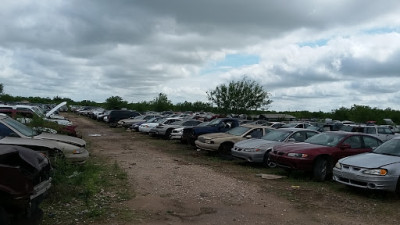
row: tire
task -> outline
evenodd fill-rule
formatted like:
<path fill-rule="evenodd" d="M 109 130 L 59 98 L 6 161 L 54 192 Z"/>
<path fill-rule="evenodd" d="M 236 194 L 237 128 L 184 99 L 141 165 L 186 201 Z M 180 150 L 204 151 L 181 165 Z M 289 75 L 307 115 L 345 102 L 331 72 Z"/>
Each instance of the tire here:
<path fill-rule="evenodd" d="M 172 132 L 172 129 L 168 129 L 168 131 L 167 129 L 164 137 L 166 139 L 170 139 L 170 136 Z"/>
<path fill-rule="evenodd" d="M 313 178 L 317 181 L 323 181 L 327 179 L 329 177 L 330 173 L 329 168 L 330 170 L 330 165 L 329 161 L 325 158 L 323 158 L 321 157 L 316 160 L 313 167 Z"/>
<path fill-rule="evenodd" d="M 276 167 L 276 163 L 273 162 L 269 160 L 269 151 L 268 151 L 264 154 L 263 161 L 263 165 L 268 168 L 274 168 Z"/>
<path fill-rule="evenodd" d="M 396 195 L 400 197 L 400 177 L 399 177 L 397 182 L 396 189 L 395 191 Z"/>
<path fill-rule="evenodd" d="M 222 143 L 218 150 L 219 154 L 222 156 L 230 156 L 231 154 L 231 149 L 233 146 L 233 144 L 231 143 L 224 143 L 223 145 Z"/>

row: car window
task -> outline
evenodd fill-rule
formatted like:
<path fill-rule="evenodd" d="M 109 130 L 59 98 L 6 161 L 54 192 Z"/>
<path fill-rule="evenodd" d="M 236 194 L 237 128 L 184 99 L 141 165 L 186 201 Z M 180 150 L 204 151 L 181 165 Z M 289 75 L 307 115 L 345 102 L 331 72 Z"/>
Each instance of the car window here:
<path fill-rule="evenodd" d="M 317 132 L 313 132 L 307 131 L 306 134 L 307 137 L 305 138 L 309 138 L 319 133 Z"/>
<path fill-rule="evenodd" d="M 2 121 L 4 122 L 19 132 L 26 136 L 28 136 L 30 137 L 38 135 L 38 133 L 32 129 L 17 121 L 11 118 L 6 118 L 6 119 Z"/>
<path fill-rule="evenodd" d="M 258 129 L 255 129 L 248 133 L 250 134 L 247 135 L 251 135 L 252 138 L 261 138 L 263 136 L 263 132 L 261 128 L 256 128 Z"/>
<path fill-rule="evenodd" d="M 29 118 L 33 118 L 33 114 L 30 112 L 17 112 L 16 115 L 18 117 Z"/>
<path fill-rule="evenodd" d="M 0 112 L 0 113 L 8 115 L 10 117 L 12 117 L 12 112 L 11 111 L 8 111 L 4 112 Z"/>
<path fill-rule="evenodd" d="M 371 134 L 375 134 L 376 132 L 375 133 L 375 128 L 373 127 L 367 127 L 366 129 L 366 133 Z"/>
<path fill-rule="evenodd" d="M 366 136 L 363 136 L 364 144 L 366 148 L 374 148 L 378 147 L 381 143 L 381 141 L 375 138 L 370 137 Z"/>
<path fill-rule="evenodd" d="M 226 133 L 237 136 L 240 136 L 244 134 L 249 130 L 250 130 L 250 128 L 241 126 L 237 127 L 236 127 L 232 129 L 231 129 L 228 131 Z"/>
<path fill-rule="evenodd" d="M 312 137 L 308 138 L 305 142 L 313 144 L 321 145 L 326 146 L 335 146 L 342 140 L 343 140 L 344 135 L 339 133 L 320 133 L 316 135 L 315 135 Z"/>
<path fill-rule="evenodd" d="M 12 133 L 14 132 L 9 128 L 3 124 L 1 122 L 0 125 L 0 138 L 1 136 L 4 137 L 11 136 L 11 132 Z"/>
<path fill-rule="evenodd" d="M 296 133 L 292 134 L 290 138 L 292 138 L 297 142 L 302 142 L 306 140 L 306 134 L 304 132 L 300 131 L 298 132 L 294 132 Z"/>
<path fill-rule="evenodd" d="M 346 144 L 350 145 L 352 149 L 355 149 L 362 148 L 361 139 L 360 141 L 360 136 L 350 136 L 350 137 L 346 139 L 343 143 Z"/>
<path fill-rule="evenodd" d="M 281 130 L 277 129 L 279 130 L 274 130 L 261 137 L 262 139 L 270 141 L 275 141 L 282 142 L 293 132 L 291 131 Z"/>
<path fill-rule="evenodd" d="M 392 132 L 389 128 L 385 127 L 382 127 L 378 128 L 378 133 L 381 134 L 392 134 Z"/>
<path fill-rule="evenodd" d="M 187 121 L 182 125 L 187 126 L 195 126 L 199 124 L 200 123 L 202 122 L 198 121 Z"/>

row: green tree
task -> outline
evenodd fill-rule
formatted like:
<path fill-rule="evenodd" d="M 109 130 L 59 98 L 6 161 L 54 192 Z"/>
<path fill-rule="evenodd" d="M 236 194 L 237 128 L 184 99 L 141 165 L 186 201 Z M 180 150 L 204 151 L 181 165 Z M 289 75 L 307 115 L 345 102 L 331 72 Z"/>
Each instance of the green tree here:
<path fill-rule="evenodd" d="M 261 107 L 265 107 L 272 103 L 272 100 L 269 99 L 269 93 L 264 90 L 262 86 L 255 82 L 244 77 L 241 81 L 232 81 L 228 84 L 223 84 L 218 86 L 213 90 L 207 92 L 208 101 L 209 100 L 213 103 L 225 113 L 247 113 L 252 110 L 255 110 Z"/>
<path fill-rule="evenodd" d="M 3 94 L 3 85 L 4 84 L 0 83 L 0 94 Z"/>
<path fill-rule="evenodd" d="M 173 108 L 173 105 L 170 100 L 169 101 L 165 93 L 159 93 L 159 95 L 152 101 L 151 102 L 152 105 L 154 110 L 160 112 L 170 110 Z"/>
<path fill-rule="evenodd" d="M 105 108 L 111 110 L 116 109 L 127 108 L 128 104 L 127 102 L 123 100 L 120 96 L 113 96 L 108 98 L 107 97 L 105 104 Z"/>

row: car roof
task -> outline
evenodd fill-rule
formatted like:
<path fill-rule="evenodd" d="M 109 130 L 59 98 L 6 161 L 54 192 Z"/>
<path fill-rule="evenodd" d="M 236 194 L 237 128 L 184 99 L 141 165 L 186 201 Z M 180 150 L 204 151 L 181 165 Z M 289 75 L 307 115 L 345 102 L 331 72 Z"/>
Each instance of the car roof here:
<path fill-rule="evenodd" d="M 271 127 L 271 126 L 256 124 L 244 124 L 240 125 L 241 127 L 256 128 L 267 128 L 276 129 Z"/>
<path fill-rule="evenodd" d="M 304 128 L 296 128 L 290 127 L 288 128 L 280 128 L 276 129 L 279 130 L 294 131 L 311 131 L 315 132 L 315 130 L 308 129 Z M 318 132 L 317 130 L 316 132 Z"/>

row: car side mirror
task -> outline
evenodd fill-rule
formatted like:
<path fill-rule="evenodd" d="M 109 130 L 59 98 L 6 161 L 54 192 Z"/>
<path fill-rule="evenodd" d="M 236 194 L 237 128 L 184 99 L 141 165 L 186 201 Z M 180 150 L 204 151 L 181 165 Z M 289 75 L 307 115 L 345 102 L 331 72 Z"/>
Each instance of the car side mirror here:
<path fill-rule="evenodd" d="M 289 141 L 287 142 L 295 142 L 297 141 L 293 138 L 291 138 L 287 140 Z"/>
<path fill-rule="evenodd" d="M 245 138 L 250 139 L 253 137 L 250 135 L 246 135 Z"/>
<path fill-rule="evenodd" d="M 343 144 L 340 146 L 340 150 L 341 148 L 342 150 L 351 148 L 351 145 L 349 144 Z"/>

